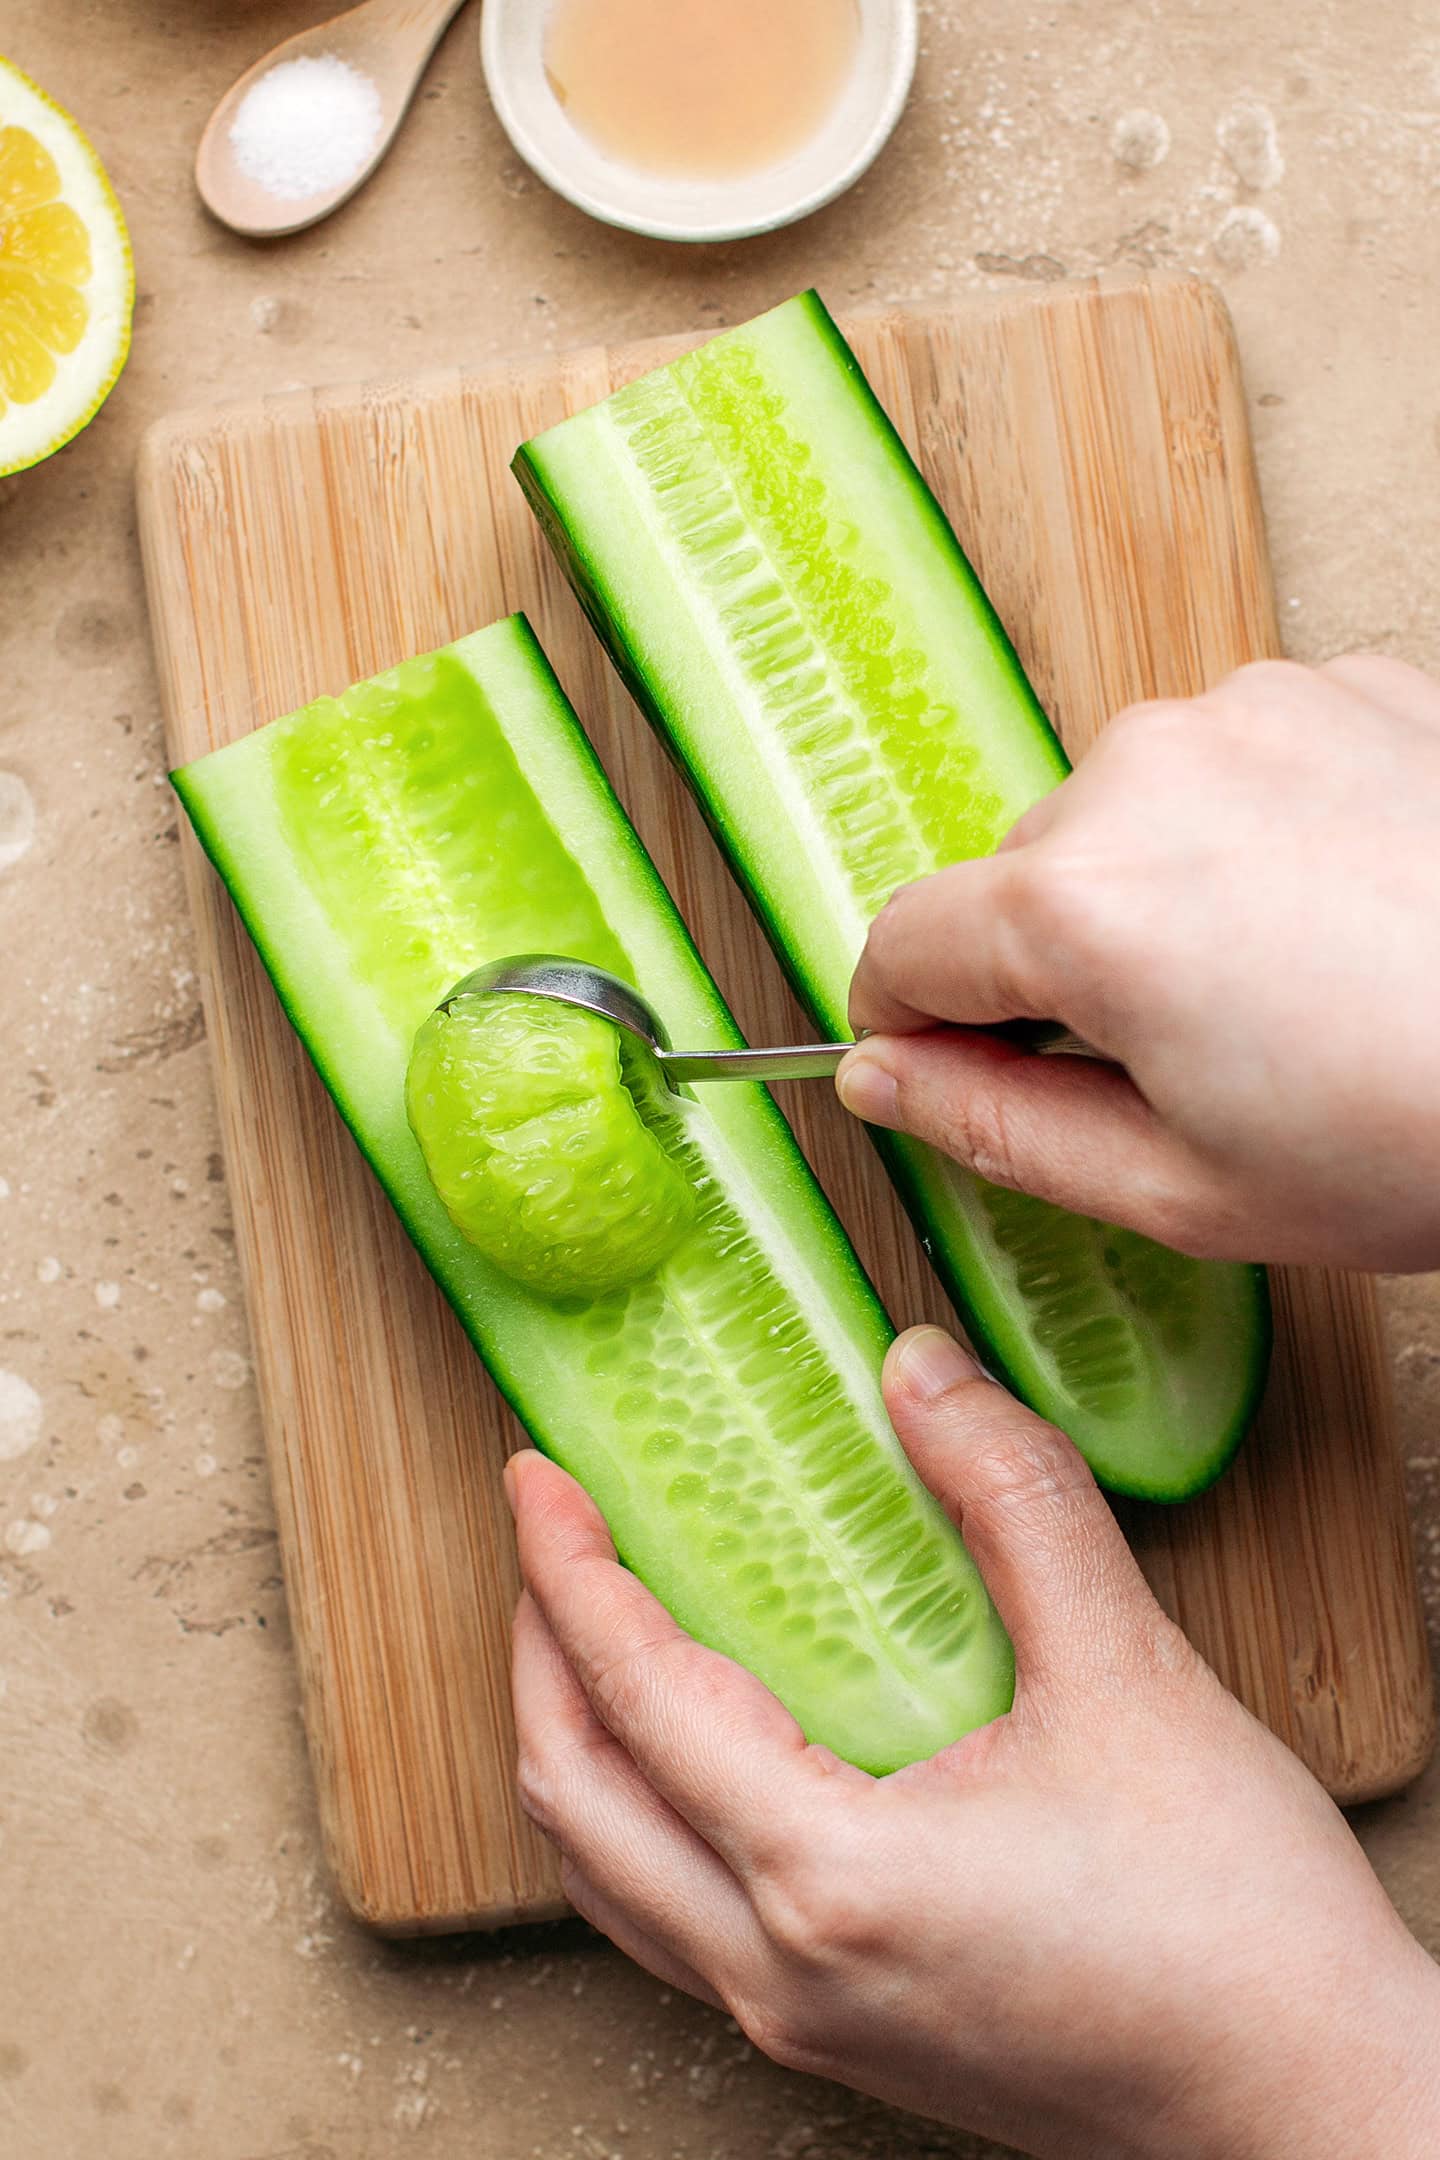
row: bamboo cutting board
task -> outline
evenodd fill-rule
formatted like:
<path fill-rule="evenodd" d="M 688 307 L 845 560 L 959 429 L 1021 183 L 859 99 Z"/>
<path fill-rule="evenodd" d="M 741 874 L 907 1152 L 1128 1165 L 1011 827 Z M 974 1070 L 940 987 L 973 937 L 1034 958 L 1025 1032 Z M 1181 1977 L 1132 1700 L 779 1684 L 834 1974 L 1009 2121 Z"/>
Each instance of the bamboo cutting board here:
<path fill-rule="evenodd" d="M 560 1910 L 556 1868 L 513 1798 L 506 1639 L 516 1573 L 497 1469 L 517 1430 L 381 1196 L 290 1031 L 227 898 L 187 835 L 187 866 L 307 1720 L 331 1862 L 356 1914 L 394 1933 L 496 1925 Z M 280 397 L 167 422 L 148 438 L 138 482 L 148 585 L 173 761 L 185 761 L 289 709 L 523 605 L 751 1039 L 798 1039 L 805 1026 L 679 783 L 598 652 L 506 469 L 517 443 L 678 347 L 591 350 L 550 366 Z M 1082 752 L 1108 713 L 1139 696 L 1190 692 L 1279 645 L 1239 377 L 1227 317 L 1208 287 L 1179 281 L 1063 291 L 938 315 L 892 314 L 853 325 L 859 356 L 953 517 L 1072 752 Z M 1307 1272 L 1278 1277 L 1275 1373 L 1259 1429 L 1218 1490 L 1182 1511 L 1127 1510 L 1127 1525 L 1155 1588 L 1231 1686 L 1347 1800 L 1388 1793 L 1416 1772 L 1433 1740 L 1430 1689 L 1376 1309 L 1367 1283 Z M 786 1106 L 898 1322 L 947 1313 L 869 1149 L 824 1088 L 790 1088 Z"/>

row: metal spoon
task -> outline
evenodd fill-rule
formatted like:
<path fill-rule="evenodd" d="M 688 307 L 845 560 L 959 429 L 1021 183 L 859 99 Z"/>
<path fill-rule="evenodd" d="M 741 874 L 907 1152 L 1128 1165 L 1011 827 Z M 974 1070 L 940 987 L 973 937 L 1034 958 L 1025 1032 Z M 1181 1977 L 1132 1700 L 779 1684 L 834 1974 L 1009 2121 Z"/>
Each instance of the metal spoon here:
<path fill-rule="evenodd" d="M 446 1011 L 462 996 L 517 993 L 580 1007 L 625 1029 L 649 1047 L 669 1083 L 718 1080 L 768 1081 L 832 1077 L 853 1042 L 703 1051 L 675 1051 L 656 1012 L 636 989 L 604 969 L 561 956 L 530 953 L 490 962 L 469 973 L 440 1000 L 436 1010 Z M 1019 1020 L 976 1032 L 991 1034 L 1040 1054 L 1099 1055 L 1056 1022 Z"/>
<path fill-rule="evenodd" d="M 252 238 L 276 237 L 302 230 L 327 216 L 363 186 L 387 153 L 438 41 L 464 0 L 364 0 L 364 4 L 286 39 L 244 73 L 219 102 L 205 128 L 197 150 L 195 176 L 200 196 L 214 216 L 237 232 Z M 381 103 L 381 125 L 375 146 L 361 167 L 339 184 L 297 200 L 275 195 L 239 168 L 230 135 L 239 106 L 253 85 L 279 63 L 324 56 L 341 59 L 373 82 Z"/>

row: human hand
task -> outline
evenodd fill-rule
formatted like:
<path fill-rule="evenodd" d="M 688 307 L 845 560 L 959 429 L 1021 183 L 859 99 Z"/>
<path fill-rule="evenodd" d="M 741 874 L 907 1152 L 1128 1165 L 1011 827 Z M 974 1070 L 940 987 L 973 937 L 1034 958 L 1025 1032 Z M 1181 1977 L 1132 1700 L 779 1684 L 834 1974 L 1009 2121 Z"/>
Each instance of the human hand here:
<path fill-rule="evenodd" d="M 836 1081 L 843 1101 L 863 1120 L 918 1135 L 988 1178 L 1202 1256 L 1416 1269 L 1440 1264 L 1440 685 L 1394 659 L 1349 656 L 1314 672 L 1279 661 L 1246 667 L 1200 698 L 1139 706 L 1120 715 L 1073 776 L 1026 814 L 994 857 L 951 867 L 898 892 L 874 923 L 851 990 L 852 1023 L 879 1032 L 846 1060 Z M 933 1032 L 936 1022 L 980 1024 L 1021 1016 L 1059 1019 L 1118 1063 L 1034 1057 L 982 1037 Z"/>
<path fill-rule="evenodd" d="M 1086 1468 L 1071 1444 L 1006 1395 L 937 1329 L 902 1337 L 886 1367 L 887 1403 L 914 1465 L 963 1529 L 1016 1647 L 1017 1687 L 1013 1711 L 927 1762 L 876 1780 L 811 1745 L 759 1681 L 687 1637 L 616 1559 L 598 1512 L 563 1471 L 533 1453 L 516 1457 L 507 1473 L 526 1588 L 516 1619 L 514 1678 L 522 1795 L 528 1811 L 563 1851 L 565 1889 L 578 1910 L 653 1974 L 731 2012 L 756 2045 L 778 2060 L 1057 2160 L 1419 2160 L 1440 2148 L 1440 1975 L 1405 1932 L 1340 1815 L 1298 1762 L 1226 1693 L 1156 1604 Z"/>

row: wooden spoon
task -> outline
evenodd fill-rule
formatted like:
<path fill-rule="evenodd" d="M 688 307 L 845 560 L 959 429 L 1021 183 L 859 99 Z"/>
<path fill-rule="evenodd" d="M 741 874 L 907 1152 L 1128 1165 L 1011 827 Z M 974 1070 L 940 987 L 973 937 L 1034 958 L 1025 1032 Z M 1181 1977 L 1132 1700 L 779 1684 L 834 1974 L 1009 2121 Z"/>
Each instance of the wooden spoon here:
<path fill-rule="evenodd" d="M 386 155 L 438 41 L 465 0 L 364 0 L 364 4 L 286 39 L 240 77 L 217 105 L 201 137 L 194 172 L 201 199 L 216 218 L 247 237 L 274 237 L 302 230 L 329 215 L 365 183 Z M 336 57 L 372 80 L 380 97 L 382 120 L 376 145 L 361 167 L 339 184 L 298 200 L 276 195 L 238 168 L 230 138 L 237 110 L 252 86 L 277 64 L 302 58 Z"/>

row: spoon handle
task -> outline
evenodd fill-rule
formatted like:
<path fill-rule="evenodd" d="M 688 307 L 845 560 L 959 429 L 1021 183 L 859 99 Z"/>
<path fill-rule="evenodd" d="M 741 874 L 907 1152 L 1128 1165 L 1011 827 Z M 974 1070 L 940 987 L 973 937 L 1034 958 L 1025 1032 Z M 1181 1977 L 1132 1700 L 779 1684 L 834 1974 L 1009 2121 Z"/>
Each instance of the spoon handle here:
<path fill-rule="evenodd" d="M 797 1046 L 778 1046 L 698 1053 L 665 1050 L 657 1053 L 666 1075 L 676 1081 L 739 1080 L 762 1081 L 832 1077 L 853 1043 L 837 1043 Z M 1077 1055 L 1097 1059 L 1101 1055 L 1057 1022 L 1018 1020 L 981 1030 L 966 1031 L 993 1036 L 1039 1055 Z"/>
<path fill-rule="evenodd" d="M 430 37 L 430 51 L 465 0 L 362 0 L 362 4 L 349 12 L 366 18 L 366 28 L 379 27 L 386 35 L 418 40 Z"/>
<path fill-rule="evenodd" d="M 821 1044 L 801 1046 L 775 1046 L 697 1053 L 662 1051 L 656 1052 L 665 1075 L 673 1081 L 739 1080 L 764 1081 L 826 1077 L 832 1076 L 852 1044 Z"/>

